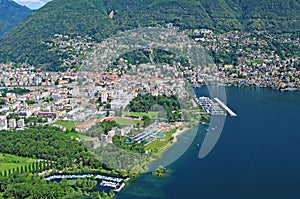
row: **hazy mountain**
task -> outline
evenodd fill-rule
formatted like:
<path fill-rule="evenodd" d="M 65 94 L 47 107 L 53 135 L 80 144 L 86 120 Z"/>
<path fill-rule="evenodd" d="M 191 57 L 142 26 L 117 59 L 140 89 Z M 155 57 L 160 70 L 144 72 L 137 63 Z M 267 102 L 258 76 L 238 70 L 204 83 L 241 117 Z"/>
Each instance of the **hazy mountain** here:
<path fill-rule="evenodd" d="M 280 32 L 284 31 L 291 32 L 300 31 L 300 7 L 299 0 L 188 0 L 112 0 L 54 0 L 35 12 L 15 28 L 0 44 L 0 62 L 8 60 L 19 62 L 28 62 L 35 65 L 56 66 L 60 64 L 59 59 L 59 55 L 54 51 L 48 51 L 48 47 L 43 43 L 57 33 L 63 34 L 67 33 L 70 34 L 89 35 L 95 38 L 95 40 L 100 40 L 107 37 L 118 30 L 123 30 L 143 26 L 154 26 L 158 24 L 172 23 L 182 28 L 209 28 L 221 31 L 245 29 L 251 31 L 257 29 L 266 29 L 273 32 Z M 114 14 L 110 15 L 113 9 Z"/>
<path fill-rule="evenodd" d="M 11 0 L 0 0 L 0 39 L 6 34 L 10 32 L 16 25 L 32 13 L 32 11 L 28 8 L 26 6 L 22 6 Z"/>

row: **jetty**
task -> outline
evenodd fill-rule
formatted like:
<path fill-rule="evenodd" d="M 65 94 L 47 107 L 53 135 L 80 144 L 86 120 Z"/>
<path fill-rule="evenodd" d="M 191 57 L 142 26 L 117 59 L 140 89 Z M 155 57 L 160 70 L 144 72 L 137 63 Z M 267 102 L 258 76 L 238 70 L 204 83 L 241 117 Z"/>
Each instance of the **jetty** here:
<path fill-rule="evenodd" d="M 215 101 L 221 105 L 219 106 L 221 106 L 231 115 L 229 116 L 235 117 L 238 115 L 235 113 L 226 105 L 218 98 L 214 98 Z"/>

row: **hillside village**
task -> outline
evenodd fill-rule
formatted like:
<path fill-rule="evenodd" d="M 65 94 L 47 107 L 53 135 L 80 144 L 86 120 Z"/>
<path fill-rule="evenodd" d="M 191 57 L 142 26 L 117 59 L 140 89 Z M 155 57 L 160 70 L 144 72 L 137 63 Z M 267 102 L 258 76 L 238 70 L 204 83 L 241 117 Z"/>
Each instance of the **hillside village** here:
<path fill-rule="evenodd" d="M 300 86 L 300 73 L 299 60 L 296 52 L 289 50 L 278 52 L 273 49 L 268 38 L 272 36 L 257 31 L 256 35 L 242 32 L 215 33 L 211 30 L 202 29 L 198 30 L 185 31 L 195 40 L 195 45 L 203 46 L 207 50 L 207 54 L 212 56 L 218 70 L 206 72 L 210 66 L 183 67 L 180 63 L 161 63 L 157 65 L 151 62 L 137 65 L 128 62 L 128 60 L 120 59 L 116 66 L 112 67 L 112 63 L 102 66 L 101 72 L 87 71 L 69 67 L 69 72 L 45 72 L 32 66 L 9 63 L 0 65 L 0 84 L 1 88 L 0 109 L 0 130 L 11 129 L 22 129 L 34 125 L 55 125 L 66 132 L 66 127 L 59 125 L 59 121 L 75 122 L 73 129 L 80 133 L 85 133 L 97 123 L 116 118 L 123 118 L 143 123 L 143 117 L 131 117 L 131 115 L 122 115 L 122 112 L 139 93 L 144 94 L 148 93 L 155 96 L 163 95 L 168 96 L 176 95 L 183 103 L 183 109 L 198 109 L 198 105 L 191 98 L 186 89 L 187 80 L 195 86 L 212 82 L 233 85 L 267 87 L 284 90 L 298 90 Z M 94 48 L 99 48 L 105 51 L 102 61 L 109 58 L 108 54 L 116 54 L 115 50 L 121 48 L 116 40 L 111 43 L 102 43 L 100 47 L 93 43 L 89 37 L 74 37 L 56 34 L 52 41 L 47 43 L 47 45 L 57 48 L 63 53 L 67 53 L 68 57 L 64 63 L 68 67 L 74 64 L 82 64 L 83 57 Z M 292 45 L 290 49 L 299 48 L 299 38 L 275 37 L 271 38 L 279 44 L 287 44 Z M 119 135 L 126 135 L 137 127 L 131 124 L 124 127 L 128 130 L 113 130 Z M 176 35 L 177 28 L 170 25 L 170 31 L 164 35 L 159 35 L 163 38 L 167 38 L 171 35 Z M 111 134 L 103 137 L 102 142 L 112 142 L 112 137 L 116 134 Z M 111 44 L 115 48 L 110 48 Z M 73 56 L 73 60 L 68 59 Z"/>
<path fill-rule="evenodd" d="M 211 53 L 219 70 L 218 76 L 221 82 L 232 85 L 263 87 L 268 87 L 281 90 L 298 90 L 300 87 L 300 66 L 299 53 L 300 41 L 298 37 L 293 37 L 293 34 L 277 35 L 271 35 L 264 31 L 253 33 L 235 31 L 221 34 L 208 30 L 203 30 L 199 31 L 193 31 L 192 35 L 195 39 L 198 42 Z"/>

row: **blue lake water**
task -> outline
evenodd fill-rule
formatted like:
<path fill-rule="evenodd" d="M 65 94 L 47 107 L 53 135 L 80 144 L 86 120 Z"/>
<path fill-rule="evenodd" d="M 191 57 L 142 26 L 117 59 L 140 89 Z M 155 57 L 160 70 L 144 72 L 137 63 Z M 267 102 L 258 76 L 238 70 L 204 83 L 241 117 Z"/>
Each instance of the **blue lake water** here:
<path fill-rule="evenodd" d="M 209 155 L 203 159 L 198 158 L 199 149 L 197 145 L 202 143 L 206 133 L 207 125 L 200 125 L 197 130 L 197 135 L 193 143 L 180 159 L 167 167 L 171 173 L 163 178 L 152 177 L 149 173 L 138 178 L 117 195 L 117 199 L 159 199 L 163 198 L 172 199 L 192 198 L 213 199 L 229 198 L 234 199 L 300 199 L 300 92 L 282 92 L 261 88 L 246 88 L 226 87 L 227 103 L 239 116 L 234 118 L 227 116 L 221 136 L 216 145 Z M 196 89 L 196 94 L 206 93 L 204 89 Z M 179 137 L 179 142 L 189 136 L 188 133 Z"/>

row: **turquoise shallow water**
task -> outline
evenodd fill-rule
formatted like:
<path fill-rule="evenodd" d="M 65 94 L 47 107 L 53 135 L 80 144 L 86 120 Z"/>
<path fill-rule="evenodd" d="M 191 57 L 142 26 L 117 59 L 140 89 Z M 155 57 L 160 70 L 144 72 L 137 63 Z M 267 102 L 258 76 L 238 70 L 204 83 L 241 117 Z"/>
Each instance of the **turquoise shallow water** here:
<path fill-rule="evenodd" d="M 239 115 L 235 118 L 227 117 L 222 133 L 218 142 L 210 154 L 205 159 L 198 159 L 199 148 L 197 144 L 201 144 L 206 132 L 207 126 L 201 124 L 197 130 L 197 135 L 193 143 L 182 157 L 168 167 L 170 173 L 167 177 L 161 178 L 152 177 L 151 174 L 144 174 L 121 192 L 117 196 L 118 199 L 152 199 L 168 198 L 172 199 L 191 198 L 214 199 L 226 198 L 235 199 L 266 199 L 270 198 L 275 199 L 300 199 L 300 92 L 281 92 L 268 89 L 258 88 L 246 88 L 226 87 L 227 101 L 228 105 Z M 185 140 L 189 135 L 185 134 L 179 137 L 179 144 Z M 205 88 L 195 90 L 197 94 L 205 93 Z"/>

